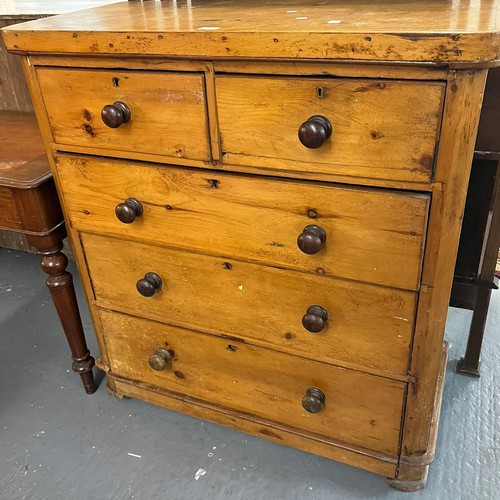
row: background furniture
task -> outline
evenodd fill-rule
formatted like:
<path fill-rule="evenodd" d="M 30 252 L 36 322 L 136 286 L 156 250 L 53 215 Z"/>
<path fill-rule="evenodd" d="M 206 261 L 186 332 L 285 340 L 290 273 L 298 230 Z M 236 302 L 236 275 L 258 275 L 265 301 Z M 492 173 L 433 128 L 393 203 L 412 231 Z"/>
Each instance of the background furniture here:
<path fill-rule="evenodd" d="M 36 249 L 37 253 L 42 256 L 41 267 L 48 274 L 47 285 L 49 289 L 72 353 L 74 371 L 80 375 L 86 392 L 90 394 L 96 391 L 92 370 L 94 359 L 90 354 L 86 344 L 71 275 L 66 271 L 67 257 L 61 252 L 66 234 L 63 217 L 54 184 L 36 120 L 31 113 L 22 113 L 0 112 L 0 228 L 25 235 L 28 244 Z"/>

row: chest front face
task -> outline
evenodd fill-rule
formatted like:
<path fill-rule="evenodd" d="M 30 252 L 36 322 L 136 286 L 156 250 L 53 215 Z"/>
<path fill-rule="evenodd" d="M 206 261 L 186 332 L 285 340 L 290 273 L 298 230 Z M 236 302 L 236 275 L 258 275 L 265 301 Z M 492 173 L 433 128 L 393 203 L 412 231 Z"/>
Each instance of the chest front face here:
<path fill-rule="evenodd" d="M 100 366 L 106 371 L 111 390 L 239 429 L 417 485 L 422 483 L 434 446 L 445 353 L 441 345 L 468 176 L 486 71 L 453 70 L 418 60 L 415 47 L 430 51 L 430 39 L 409 44 L 405 37 L 380 59 L 385 34 L 365 35 L 363 43 L 372 43 L 373 61 L 355 40 L 361 35 L 343 30 L 330 34 L 331 48 L 316 45 L 316 56 L 311 55 L 319 29 L 300 39 L 301 54 L 289 55 L 298 31 L 272 36 L 272 49 L 262 48 L 270 33 L 255 27 L 253 35 L 210 31 L 206 22 L 200 29 L 184 28 L 182 14 L 177 27 L 168 28 L 171 11 L 158 12 L 158 5 L 104 8 L 101 19 L 115 11 L 125 20 L 120 33 L 109 30 L 110 42 L 102 46 L 102 28 L 93 33 L 94 53 L 90 58 L 89 35 L 76 30 L 71 40 L 54 20 L 43 53 L 26 57 L 25 66 L 46 144 L 53 153 L 50 160 L 91 309 L 101 350 Z M 342 44 L 351 44 L 359 60 L 348 62 L 331 54 Z M 136 9 L 148 11 L 150 32 L 130 21 Z M 199 55 L 201 36 L 205 43 L 204 56 Z M 75 14 L 71 27 L 83 21 Z"/>

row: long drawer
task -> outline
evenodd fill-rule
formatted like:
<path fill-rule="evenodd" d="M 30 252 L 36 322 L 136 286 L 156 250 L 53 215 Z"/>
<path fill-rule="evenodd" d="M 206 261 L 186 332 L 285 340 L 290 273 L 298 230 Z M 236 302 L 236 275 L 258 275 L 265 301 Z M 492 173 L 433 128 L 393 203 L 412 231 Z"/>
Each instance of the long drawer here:
<path fill-rule="evenodd" d="M 106 345 L 112 373 L 185 395 L 185 399 L 198 398 L 224 407 L 252 414 L 257 419 L 261 417 L 307 433 L 319 434 L 334 440 L 392 455 L 397 455 L 405 384 L 348 370 L 238 342 L 231 341 L 101 310 L 100 319 L 107 334 Z M 323 402 L 321 395 L 310 389 L 319 389 L 325 397 Z"/>
<path fill-rule="evenodd" d="M 364 79 L 271 77 L 218 75 L 216 79 L 218 115 L 224 163 L 304 172 L 323 173 L 392 180 L 429 182 L 432 178 L 435 150 L 439 134 L 445 83 L 435 82 Z"/>
<path fill-rule="evenodd" d="M 70 145 L 123 151 L 149 153 L 178 158 L 201 160 L 210 160 L 204 79 L 203 74 L 136 71 L 47 68 L 38 68 L 37 73 L 54 140 L 58 145 Z M 101 114 L 106 107 L 107 119 Z M 127 108 L 131 116 L 125 117 Z"/>
<path fill-rule="evenodd" d="M 256 341 L 264 345 L 330 362 L 340 361 L 400 374 L 407 373 L 416 302 L 416 293 L 268 267 L 226 259 L 167 249 L 87 234 L 81 236 L 96 298 L 99 306 L 197 330 Z M 155 292 L 152 284 L 154 280 L 146 273 L 155 273 L 161 278 L 161 285 Z M 144 292 L 154 292 L 153 296 L 145 297 L 139 293 L 137 286 Z M 322 317 L 321 308 L 326 312 L 326 318 Z"/>
<path fill-rule="evenodd" d="M 429 205 L 429 195 L 377 189 L 361 189 L 329 184 L 282 180 L 158 166 L 130 162 L 61 156 L 57 160 L 57 169 L 71 223 L 78 230 L 95 232 L 251 260 L 277 266 L 414 290 L 418 290 Z M 141 213 L 124 223 L 119 220 L 115 210 L 128 217 L 133 210 L 130 197 L 141 204 Z M 310 226 L 315 226 L 324 233 L 324 243 Z"/>

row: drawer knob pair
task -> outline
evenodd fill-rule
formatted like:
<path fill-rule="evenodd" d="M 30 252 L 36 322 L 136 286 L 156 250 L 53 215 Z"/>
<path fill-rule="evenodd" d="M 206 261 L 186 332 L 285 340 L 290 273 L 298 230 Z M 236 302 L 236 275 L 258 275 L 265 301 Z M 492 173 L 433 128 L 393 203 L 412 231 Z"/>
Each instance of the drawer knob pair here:
<path fill-rule="evenodd" d="M 161 289 L 162 285 L 162 281 L 161 277 L 157 274 L 153 272 L 149 272 L 145 274 L 144 278 L 138 280 L 136 284 L 137 291 L 144 297 L 152 297 L 157 290 Z"/>
<path fill-rule="evenodd" d="M 332 125 L 326 117 L 319 115 L 314 115 L 301 125 L 298 132 L 298 136 L 301 143 L 306 147 L 310 149 L 315 149 L 320 147 L 328 140 L 332 133 Z"/>
<path fill-rule="evenodd" d="M 297 240 L 297 244 L 299 248 L 302 252 L 310 255 L 318 253 L 324 246 L 327 237 L 326 233 L 320 226 L 316 225 L 308 225 L 303 229 L 302 233 L 298 236 Z"/>
<path fill-rule="evenodd" d="M 143 206 L 140 201 L 135 198 L 128 198 L 122 203 L 118 204 L 115 208 L 115 215 L 122 223 L 129 224 L 135 221 L 137 217 L 142 216 L 143 212 Z"/>
<path fill-rule="evenodd" d="M 318 305 L 312 305 L 308 307 L 306 314 L 302 317 L 302 324 L 306 330 L 312 333 L 320 333 L 324 329 L 326 321 L 328 320 L 328 312 L 322 307 Z"/>
<path fill-rule="evenodd" d="M 156 349 L 154 354 L 150 356 L 149 360 L 149 364 L 152 369 L 156 371 L 162 371 L 171 368 L 172 362 L 172 353 L 166 349 L 162 348 Z"/>
<path fill-rule="evenodd" d="M 101 117 L 105 125 L 111 128 L 118 128 L 123 124 L 129 122 L 131 118 L 131 112 L 129 107 L 123 102 L 119 101 L 116 101 L 112 104 L 104 106 L 101 112 Z"/>
<path fill-rule="evenodd" d="M 326 398 L 326 396 L 322 390 L 316 387 L 311 387 L 306 390 L 306 394 L 302 400 L 302 405 L 305 410 L 310 413 L 319 413 L 323 408 Z"/>

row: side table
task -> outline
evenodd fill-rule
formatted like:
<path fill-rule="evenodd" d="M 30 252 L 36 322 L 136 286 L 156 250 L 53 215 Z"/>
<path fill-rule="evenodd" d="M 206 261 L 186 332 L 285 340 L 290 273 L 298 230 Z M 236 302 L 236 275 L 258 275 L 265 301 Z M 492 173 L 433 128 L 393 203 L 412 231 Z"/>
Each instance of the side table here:
<path fill-rule="evenodd" d="M 66 233 L 64 221 L 51 172 L 34 115 L 30 113 L 0 112 L 0 228 L 25 234 L 29 245 L 33 246 L 42 257 L 41 264 L 43 271 L 49 275 L 46 282 L 72 353 L 73 370 L 80 375 L 86 392 L 90 394 L 95 393 L 96 387 L 92 371 L 94 360 L 87 347 L 80 316 L 71 274 L 66 271 L 68 259 L 61 251 Z"/>

